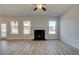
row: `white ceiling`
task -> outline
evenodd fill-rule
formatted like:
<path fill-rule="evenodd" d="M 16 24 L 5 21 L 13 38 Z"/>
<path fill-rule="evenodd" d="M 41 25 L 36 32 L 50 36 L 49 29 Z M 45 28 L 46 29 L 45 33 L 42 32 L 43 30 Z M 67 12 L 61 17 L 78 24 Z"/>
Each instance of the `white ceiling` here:
<path fill-rule="evenodd" d="M 68 10 L 70 9 L 72 5 L 68 4 L 60 4 L 62 5 L 58 4 L 46 4 L 46 7 L 47 11 L 40 10 L 34 11 L 32 10 L 36 7 L 32 4 L 0 4 L 0 16 L 34 16 L 32 15 L 42 16 L 46 15 L 51 16 L 59 16 L 63 14 Z"/>

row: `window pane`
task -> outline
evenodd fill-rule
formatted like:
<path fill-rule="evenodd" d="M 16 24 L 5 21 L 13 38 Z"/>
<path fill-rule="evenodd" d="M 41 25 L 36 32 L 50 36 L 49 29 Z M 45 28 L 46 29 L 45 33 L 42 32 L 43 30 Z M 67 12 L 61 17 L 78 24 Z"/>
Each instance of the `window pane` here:
<path fill-rule="evenodd" d="M 24 30 L 23 31 L 24 34 L 30 34 L 30 30 L 31 22 L 29 21 L 23 21 Z"/>
<path fill-rule="evenodd" d="M 30 24 L 31 26 L 30 21 L 23 21 L 25 27 L 26 26 L 30 26 Z"/>
<path fill-rule="evenodd" d="M 6 37 L 6 24 L 1 24 L 1 37 Z"/>
<path fill-rule="evenodd" d="M 18 21 L 11 21 L 11 33 L 14 34 L 18 34 Z"/>
<path fill-rule="evenodd" d="M 49 21 L 49 26 L 56 26 L 56 21 Z"/>
<path fill-rule="evenodd" d="M 49 21 L 49 34 L 55 34 L 56 32 L 56 21 Z"/>

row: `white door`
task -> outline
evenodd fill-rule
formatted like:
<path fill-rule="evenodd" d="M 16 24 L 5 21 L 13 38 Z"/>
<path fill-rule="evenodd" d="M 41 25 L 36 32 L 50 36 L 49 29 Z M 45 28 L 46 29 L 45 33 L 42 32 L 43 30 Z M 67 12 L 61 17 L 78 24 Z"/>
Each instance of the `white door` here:
<path fill-rule="evenodd" d="M 6 24 L 1 24 L 1 37 L 4 38 L 7 36 L 6 31 Z"/>

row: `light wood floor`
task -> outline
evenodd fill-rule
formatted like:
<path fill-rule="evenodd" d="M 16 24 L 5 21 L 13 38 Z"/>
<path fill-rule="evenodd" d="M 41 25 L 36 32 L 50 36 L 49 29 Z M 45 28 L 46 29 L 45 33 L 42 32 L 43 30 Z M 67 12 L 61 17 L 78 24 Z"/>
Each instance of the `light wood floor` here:
<path fill-rule="evenodd" d="M 78 55 L 79 53 L 79 49 L 77 49 L 59 40 L 54 40 L 40 41 L 31 41 L 23 40 L 19 40 L 11 41 L 1 40 L 0 43 L 0 55 Z"/>

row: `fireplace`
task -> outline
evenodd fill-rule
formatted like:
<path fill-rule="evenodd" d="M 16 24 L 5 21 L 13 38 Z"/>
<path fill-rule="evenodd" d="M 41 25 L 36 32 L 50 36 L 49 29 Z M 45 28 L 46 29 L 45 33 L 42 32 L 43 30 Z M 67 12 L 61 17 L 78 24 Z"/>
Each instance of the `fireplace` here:
<path fill-rule="evenodd" d="M 45 30 L 34 30 L 34 40 L 45 40 Z"/>

